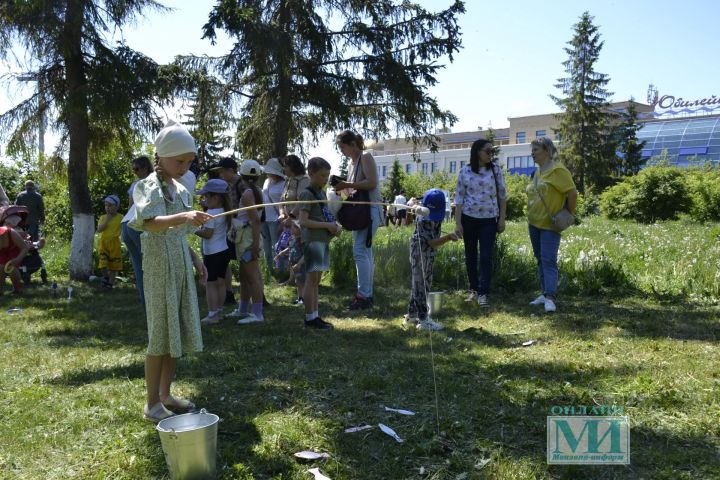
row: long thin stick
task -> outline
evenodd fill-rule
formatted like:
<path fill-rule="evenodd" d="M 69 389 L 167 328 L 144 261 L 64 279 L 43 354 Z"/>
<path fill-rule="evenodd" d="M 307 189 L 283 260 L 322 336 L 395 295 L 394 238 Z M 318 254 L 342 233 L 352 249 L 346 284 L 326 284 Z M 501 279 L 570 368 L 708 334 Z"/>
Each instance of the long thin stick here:
<path fill-rule="evenodd" d="M 210 218 L 216 218 L 225 216 L 248 210 L 256 209 L 261 207 L 287 205 L 300 204 L 336 203 L 347 204 L 373 205 L 394 207 L 411 210 L 418 210 L 426 208 L 421 206 L 409 207 L 407 205 L 399 204 L 393 204 L 381 202 L 357 201 L 325 200 L 317 200 L 303 201 L 296 200 L 292 201 L 287 201 L 268 203 L 258 204 L 244 207 L 220 213 L 213 216 Z"/>

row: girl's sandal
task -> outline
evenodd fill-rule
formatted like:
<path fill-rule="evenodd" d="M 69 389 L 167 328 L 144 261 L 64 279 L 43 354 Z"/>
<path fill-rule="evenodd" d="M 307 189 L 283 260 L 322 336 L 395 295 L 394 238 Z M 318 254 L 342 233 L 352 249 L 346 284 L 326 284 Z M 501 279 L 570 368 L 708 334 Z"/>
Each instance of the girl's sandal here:
<path fill-rule="evenodd" d="M 168 409 L 174 411 L 181 411 L 186 412 L 190 411 L 195 410 L 196 407 L 194 403 L 188 400 L 176 398 L 171 395 L 162 401 L 162 405 Z"/>
<path fill-rule="evenodd" d="M 162 402 L 157 402 L 152 408 L 148 409 L 147 404 L 144 408 L 144 414 L 143 416 L 144 420 L 154 423 L 157 423 L 164 419 L 169 418 L 176 415 L 171 410 L 166 409 Z"/>

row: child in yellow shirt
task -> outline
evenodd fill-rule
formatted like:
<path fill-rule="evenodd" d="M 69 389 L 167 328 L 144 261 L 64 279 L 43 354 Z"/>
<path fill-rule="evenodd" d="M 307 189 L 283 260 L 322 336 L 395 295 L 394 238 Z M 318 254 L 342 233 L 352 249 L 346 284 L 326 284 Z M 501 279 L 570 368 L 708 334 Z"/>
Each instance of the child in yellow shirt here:
<path fill-rule="evenodd" d="M 105 288 L 112 289 L 114 284 L 116 274 L 122 270 L 122 258 L 120 238 L 122 216 L 118 212 L 120 201 L 117 195 L 109 195 L 104 200 L 106 214 L 100 217 L 97 232 L 101 233 L 99 248 L 99 267 L 103 275 L 102 286 Z"/>

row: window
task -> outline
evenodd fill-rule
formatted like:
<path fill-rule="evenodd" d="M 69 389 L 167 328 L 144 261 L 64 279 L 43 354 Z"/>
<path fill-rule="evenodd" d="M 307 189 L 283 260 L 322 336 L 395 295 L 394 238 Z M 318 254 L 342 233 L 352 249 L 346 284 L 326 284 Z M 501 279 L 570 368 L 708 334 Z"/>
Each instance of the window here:
<path fill-rule="evenodd" d="M 429 174 L 428 173 L 428 164 L 426 163 L 422 163 L 422 173 L 425 175 Z"/>
<path fill-rule="evenodd" d="M 411 169 L 411 164 L 405 164 L 405 173 L 410 173 Z"/>
<path fill-rule="evenodd" d="M 459 169 L 462 169 L 464 167 L 465 163 L 464 161 L 459 161 Z"/>
<path fill-rule="evenodd" d="M 384 165 L 382 167 L 382 178 L 385 178 L 387 175 L 387 167 L 388 166 Z"/>
<path fill-rule="evenodd" d="M 456 171 L 456 163 L 455 161 L 451 161 L 449 164 L 449 169 L 450 173 L 455 173 Z"/>
<path fill-rule="evenodd" d="M 546 131 L 547 130 L 537 130 L 536 133 L 536 138 L 540 138 L 545 137 L 547 136 Z"/>
<path fill-rule="evenodd" d="M 524 131 L 522 132 L 516 132 L 516 142 L 517 144 L 521 144 L 526 143 L 526 135 Z"/>
<path fill-rule="evenodd" d="M 433 173 L 435 172 L 437 168 L 437 164 L 436 162 L 432 162 L 431 165 L 431 173 Z"/>

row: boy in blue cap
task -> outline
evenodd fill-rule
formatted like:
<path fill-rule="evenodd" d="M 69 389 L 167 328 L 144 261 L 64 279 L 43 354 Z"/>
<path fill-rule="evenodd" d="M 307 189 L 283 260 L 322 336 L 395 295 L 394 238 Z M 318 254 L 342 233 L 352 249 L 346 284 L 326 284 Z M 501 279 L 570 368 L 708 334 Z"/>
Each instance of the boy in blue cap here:
<path fill-rule="evenodd" d="M 404 317 L 404 326 L 415 326 L 419 329 L 430 330 L 439 330 L 444 327 L 428 317 L 427 293 L 431 287 L 436 248 L 450 241 L 457 241 L 458 237 L 453 233 L 441 236 L 441 227 L 445 214 L 445 194 L 440 189 L 429 189 L 423 196 L 422 205 L 429 209 L 428 217 L 417 216 L 415 222 L 415 230 L 410 240 L 411 290 L 408 312 Z"/>

